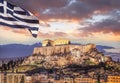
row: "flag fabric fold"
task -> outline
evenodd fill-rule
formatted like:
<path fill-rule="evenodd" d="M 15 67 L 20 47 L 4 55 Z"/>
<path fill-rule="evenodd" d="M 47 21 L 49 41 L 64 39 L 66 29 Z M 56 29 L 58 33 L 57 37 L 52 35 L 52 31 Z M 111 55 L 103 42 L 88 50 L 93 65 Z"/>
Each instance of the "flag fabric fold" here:
<path fill-rule="evenodd" d="M 0 25 L 12 27 L 10 28 L 19 28 L 23 29 L 27 28 L 31 33 L 33 37 L 37 37 L 37 36 L 39 29 L 39 22 L 38 18 L 37 18 L 32 14 L 28 11 L 24 9 L 23 9 L 20 7 L 15 6 L 11 4 L 4 0 L 0 0 Z"/>

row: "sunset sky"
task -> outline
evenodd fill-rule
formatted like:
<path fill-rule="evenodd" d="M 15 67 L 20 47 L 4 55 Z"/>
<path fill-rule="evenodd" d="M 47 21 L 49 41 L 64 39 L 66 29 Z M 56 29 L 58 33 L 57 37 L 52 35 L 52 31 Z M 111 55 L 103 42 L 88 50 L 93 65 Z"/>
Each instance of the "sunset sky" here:
<path fill-rule="evenodd" d="M 1 45 L 6 44 L 18 43 L 19 44 L 32 44 L 38 42 L 40 42 L 45 39 L 48 39 L 65 38 L 69 39 L 73 42 L 84 44 L 87 43 L 94 43 L 99 45 L 103 45 L 110 46 L 117 48 L 120 48 L 120 0 L 8 0 L 12 3 L 20 6 L 30 11 L 36 15 L 39 18 L 40 22 L 40 28 L 39 33 L 37 38 L 33 38 L 30 33 L 27 29 L 14 29 L 9 27 L 3 26 L 0 25 L 0 43 Z"/>

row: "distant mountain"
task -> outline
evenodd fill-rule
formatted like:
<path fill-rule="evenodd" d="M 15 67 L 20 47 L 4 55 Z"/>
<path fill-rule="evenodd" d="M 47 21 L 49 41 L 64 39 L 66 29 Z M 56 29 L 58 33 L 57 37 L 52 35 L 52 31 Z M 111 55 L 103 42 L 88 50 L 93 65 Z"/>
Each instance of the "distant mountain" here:
<path fill-rule="evenodd" d="M 33 49 L 36 47 L 42 46 L 42 44 L 40 43 L 36 43 L 31 45 L 17 44 L 14 44 L 0 45 L 0 58 L 11 58 L 24 57 L 32 54 L 33 53 Z M 119 54 L 115 53 L 114 54 L 106 52 L 104 49 L 114 49 L 114 47 L 107 46 L 97 45 L 96 47 L 99 51 L 104 53 L 105 55 L 109 55 L 113 57 L 114 58 L 118 58 L 119 56 L 120 59 L 120 56 L 117 55 Z M 80 45 L 81 44 L 73 43 L 72 44 Z"/>
<path fill-rule="evenodd" d="M 107 50 L 112 49 L 116 49 L 113 47 L 107 46 L 97 45 L 97 48 L 99 51 L 104 53 L 104 55 L 111 56 L 114 61 L 118 61 L 116 60 L 120 59 L 120 53 L 114 53 L 105 51 L 105 49 L 109 49 Z"/>
<path fill-rule="evenodd" d="M 36 43 L 32 45 L 16 44 L 10 44 L 4 45 L 0 45 L 0 58 L 7 58 L 18 57 L 22 57 L 27 56 L 32 54 L 34 48 L 37 47 L 42 46 L 42 44 L 40 43 Z"/>
<path fill-rule="evenodd" d="M 96 48 L 101 52 L 105 53 L 107 52 L 103 49 L 114 49 L 114 47 L 107 46 L 97 45 Z"/>

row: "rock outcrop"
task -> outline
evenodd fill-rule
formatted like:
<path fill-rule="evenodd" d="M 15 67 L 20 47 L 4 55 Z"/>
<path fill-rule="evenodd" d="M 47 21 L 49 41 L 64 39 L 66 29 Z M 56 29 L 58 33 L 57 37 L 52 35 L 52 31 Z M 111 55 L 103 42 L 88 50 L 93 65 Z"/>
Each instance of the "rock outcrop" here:
<path fill-rule="evenodd" d="M 89 52 L 91 50 L 96 48 L 96 45 L 94 44 L 89 44 L 85 45 L 66 45 L 56 46 L 52 46 L 40 47 L 34 48 L 34 50 L 33 54 L 39 54 L 47 56 L 50 55 L 54 54 L 63 53 L 63 54 L 66 53 L 71 52 L 77 49 L 78 49 L 79 52 L 84 52 L 82 53 Z"/>
<path fill-rule="evenodd" d="M 72 64 L 85 65 L 95 65 L 100 63 L 101 62 L 105 62 L 110 59 L 107 58 L 109 57 L 104 56 L 103 53 L 99 52 L 96 48 L 96 45 L 95 44 L 79 45 L 70 45 L 72 44 L 68 45 L 54 46 L 39 47 L 35 48 L 34 47 L 34 51 L 32 56 L 30 56 L 24 60 L 23 64 L 21 65 L 29 65 L 42 64 L 42 66 L 49 68 L 56 67 L 60 67 Z"/>

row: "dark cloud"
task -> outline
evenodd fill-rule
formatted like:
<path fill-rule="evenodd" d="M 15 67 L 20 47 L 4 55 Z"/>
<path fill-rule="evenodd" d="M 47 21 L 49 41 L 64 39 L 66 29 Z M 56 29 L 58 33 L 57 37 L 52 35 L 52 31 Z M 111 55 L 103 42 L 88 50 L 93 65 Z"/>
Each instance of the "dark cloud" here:
<path fill-rule="evenodd" d="M 120 27 L 119 29 L 120 23 L 120 15 L 119 15 L 113 12 L 116 10 L 120 10 L 120 0 L 10 0 L 11 2 L 22 6 L 29 9 L 30 10 L 34 11 L 39 18 L 47 21 L 51 19 L 57 20 L 61 19 L 62 20 L 77 20 L 79 21 L 90 18 L 91 17 L 96 14 L 110 14 L 108 13 L 112 12 L 111 17 L 100 22 L 90 25 L 89 26 L 89 27 L 82 28 L 77 30 L 85 33 L 84 35 L 80 33 L 79 35 L 84 36 L 92 35 L 92 33 L 97 32 L 109 33 L 112 32 L 113 34 L 120 35 Z M 54 36 L 51 34 L 45 33 L 47 34 L 40 34 L 43 36 Z M 58 33 L 53 33 L 54 35 L 58 35 L 62 34 L 64 36 L 65 34 L 56 32 Z"/>
<path fill-rule="evenodd" d="M 73 0 L 69 0 L 69 2 L 64 6 L 60 8 L 56 8 L 56 7 L 53 8 L 49 7 L 48 9 L 44 10 L 39 10 L 40 14 L 39 18 L 40 17 L 42 19 L 56 19 L 71 20 L 80 20 L 81 18 L 85 18 L 89 16 L 90 12 L 91 14 L 92 12 L 91 8 L 84 3 L 79 1 Z M 73 1 L 75 2 L 72 2 Z"/>
<path fill-rule="evenodd" d="M 67 0 L 24 0 L 24 4 L 25 2 L 28 3 L 30 5 L 40 8 L 44 9 L 52 7 L 52 8 L 56 7 L 54 8 L 59 8 L 65 6 L 67 2 Z"/>
<path fill-rule="evenodd" d="M 110 33 L 111 32 L 117 35 L 120 35 L 120 22 L 116 21 L 117 20 L 108 19 L 106 20 L 105 20 L 99 23 L 97 23 L 94 25 L 92 25 L 88 27 L 86 27 L 83 29 L 81 29 L 85 32 L 91 33 L 92 32 L 97 32 Z"/>
<path fill-rule="evenodd" d="M 77 31 L 79 31 L 81 32 L 77 35 L 81 36 L 81 34 L 85 33 L 84 37 L 85 36 L 88 36 L 94 34 L 92 33 L 97 33 L 101 32 L 105 34 L 108 33 L 113 33 L 115 35 L 120 35 L 120 13 L 118 14 L 115 13 L 115 11 L 113 15 L 113 11 L 110 16 L 112 16 L 110 18 L 102 20 L 101 22 L 96 22 L 93 24 L 91 24 L 87 27 L 77 29 Z"/>
<path fill-rule="evenodd" d="M 102 13 L 111 11 L 115 9 L 119 9 L 120 7 L 120 0 L 8 0 L 11 1 L 11 2 L 26 8 L 36 13 L 40 17 L 38 18 L 47 20 L 52 19 L 57 19 L 55 20 L 60 19 L 71 20 L 75 19 L 79 21 L 80 20 L 85 19 L 92 16 L 95 12 L 97 12 Z"/>
<path fill-rule="evenodd" d="M 68 1 L 69 0 L 6 0 L 12 3 L 20 6 L 23 7 L 33 10 L 38 11 L 40 9 L 45 10 L 43 9 L 52 8 L 59 8 L 65 6 Z"/>
<path fill-rule="evenodd" d="M 115 9 L 119 9 L 120 7 L 120 0 L 68 0 L 67 4 L 66 5 L 59 8 L 55 7 L 48 7 L 48 9 L 42 10 L 40 9 L 42 8 L 39 8 L 40 18 L 43 19 L 65 19 L 69 20 L 74 19 L 79 21 L 85 19 L 89 18 L 90 17 L 94 14 L 96 13 L 94 12 L 99 12 L 100 15 L 100 13 L 104 14 L 102 13 L 107 13 L 114 10 Z M 58 4 L 60 3 L 55 3 Z M 48 10 L 47 12 L 45 11 Z M 44 13 L 45 12 L 47 13 Z"/>
<path fill-rule="evenodd" d="M 89 5 L 96 10 L 101 10 L 99 11 L 103 10 L 107 10 L 111 9 L 120 8 L 120 0 L 83 0 L 81 1 Z"/>

